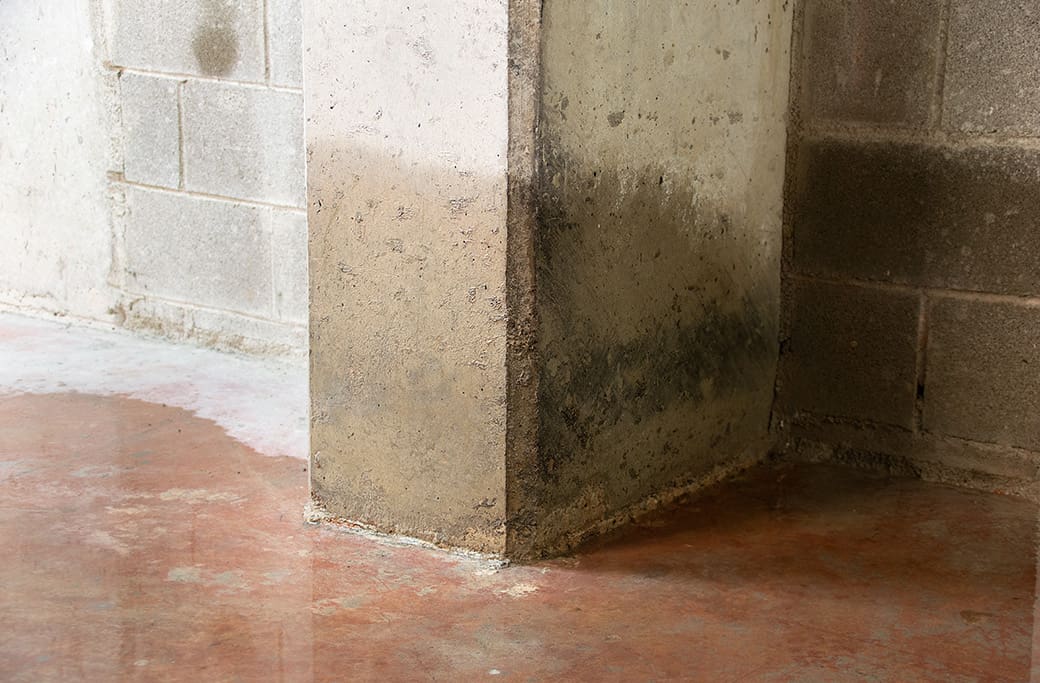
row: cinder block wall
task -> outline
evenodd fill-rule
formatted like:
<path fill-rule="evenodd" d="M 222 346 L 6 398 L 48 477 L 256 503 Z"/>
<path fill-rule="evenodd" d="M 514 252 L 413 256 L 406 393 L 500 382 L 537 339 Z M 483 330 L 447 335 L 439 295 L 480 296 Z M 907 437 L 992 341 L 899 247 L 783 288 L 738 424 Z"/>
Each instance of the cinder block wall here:
<path fill-rule="evenodd" d="M 114 309 L 126 326 L 233 348 L 270 351 L 304 349 L 307 308 L 307 271 L 302 89 L 301 10 L 299 0 L 113 0 L 106 9 L 109 69 L 118 76 L 118 102 L 122 163 L 110 177 L 115 215 L 113 280 L 123 294 Z"/>
<path fill-rule="evenodd" d="M 908 469 L 928 477 L 996 489 L 1022 490 L 1036 478 L 1040 455 L 1040 17 L 1040 6 L 1016 1 L 922 0 L 917 2 L 804 0 L 797 11 L 785 233 L 785 311 L 775 422 L 790 449 L 803 455 L 830 456 L 881 467 Z"/>
<path fill-rule="evenodd" d="M 263 353 L 302 353 L 306 347 L 307 265 L 302 89 L 301 8 L 298 0 L 98 0 L 72 3 L 70 11 L 19 1 L 0 7 L 0 101 L 11 114 L 0 115 L 0 235 L 8 249 L 0 250 L 0 307 L 96 320 L 224 348 Z"/>

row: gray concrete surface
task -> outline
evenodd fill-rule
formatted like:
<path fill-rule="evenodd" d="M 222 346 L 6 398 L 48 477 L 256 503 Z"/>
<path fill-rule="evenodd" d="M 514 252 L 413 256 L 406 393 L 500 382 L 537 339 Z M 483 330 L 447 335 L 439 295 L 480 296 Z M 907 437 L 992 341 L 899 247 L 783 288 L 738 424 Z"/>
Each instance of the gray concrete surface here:
<path fill-rule="evenodd" d="M 1040 128 L 1035 94 L 1040 64 L 1036 30 L 1040 15 L 1033 4 L 1020 2 L 893 3 L 882 0 L 854 3 L 804 0 L 795 25 L 795 109 L 789 149 L 788 219 L 785 238 L 786 312 L 775 427 L 788 453 L 816 454 L 986 489 L 1034 495 L 1040 452 L 1036 416 L 1040 346 L 1036 342 L 1040 263 L 1036 246 L 1040 166 L 1035 137 Z"/>
<path fill-rule="evenodd" d="M 543 3 L 541 131 L 541 158 L 535 262 L 538 323 L 538 468 L 529 481 L 531 502 L 518 520 L 533 547 L 553 546 L 582 530 L 594 528 L 650 496 L 766 454 L 777 350 L 781 213 L 789 65 L 790 13 L 784 3 L 657 3 L 652 12 L 635 4 L 606 2 L 574 3 L 560 1 Z"/>

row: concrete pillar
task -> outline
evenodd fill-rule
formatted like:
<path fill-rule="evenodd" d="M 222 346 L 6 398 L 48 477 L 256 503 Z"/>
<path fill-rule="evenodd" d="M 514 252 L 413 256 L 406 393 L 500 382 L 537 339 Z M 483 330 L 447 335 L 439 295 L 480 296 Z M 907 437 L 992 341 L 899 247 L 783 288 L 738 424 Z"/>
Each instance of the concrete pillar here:
<path fill-rule="evenodd" d="M 332 515 L 433 542 L 520 557 L 557 552 L 656 503 L 764 456 L 770 448 L 768 425 L 776 364 L 782 193 L 790 15 L 783 0 L 747 3 L 526 0 L 388 1 L 376 3 L 305 2 L 305 60 L 311 289 L 312 493 Z"/>

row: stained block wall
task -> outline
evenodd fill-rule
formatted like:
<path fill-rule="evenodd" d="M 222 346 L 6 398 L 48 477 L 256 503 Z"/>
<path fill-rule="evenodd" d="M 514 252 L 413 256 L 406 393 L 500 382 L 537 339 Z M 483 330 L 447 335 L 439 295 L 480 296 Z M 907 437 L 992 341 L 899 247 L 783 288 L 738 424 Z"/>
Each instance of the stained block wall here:
<path fill-rule="evenodd" d="M 1031 3 L 928 0 L 910 3 L 804 0 L 796 17 L 793 100 L 784 262 L 786 309 L 776 420 L 794 449 L 909 468 L 931 477 L 1001 489 L 1020 489 L 1037 476 L 1040 452 L 1040 160 L 1040 9 Z"/>
<path fill-rule="evenodd" d="M 114 310 L 125 326 L 242 350 L 290 351 L 304 348 L 307 310 L 307 272 L 302 87 L 301 8 L 298 0 L 200 0 L 182 3 L 152 0 L 115 0 L 106 7 L 107 69 L 116 77 L 118 134 L 122 159 L 109 177 L 115 212 L 112 279 L 122 293 Z"/>
<path fill-rule="evenodd" d="M 301 10 L 299 0 L 101 0 L 74 4 L 74 12 L 23 2 L 4 3 L 0 17 L 0 100 L 5 111 L 0 118 L 0 235 L 11 248 L 0 253 L 0 307 L 110 322 L 164 336 L 244 351 L 302 354 L 306 346 L 307 272 L 302 89 Z"/>

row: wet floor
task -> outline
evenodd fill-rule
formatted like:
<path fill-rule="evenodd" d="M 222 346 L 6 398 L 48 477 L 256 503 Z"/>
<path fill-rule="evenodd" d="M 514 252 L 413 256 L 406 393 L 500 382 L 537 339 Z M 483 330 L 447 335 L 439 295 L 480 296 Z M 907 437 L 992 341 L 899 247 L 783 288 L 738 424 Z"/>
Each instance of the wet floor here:
<path fill-rule="evenodd" d="M 296 458 L 263 456 L 229 436 L 219 425 L 179 408 L 118 396 L 61 393 L 0 396 L 0 681 L 369 681 L 477 680 L 650 681 L 1023 681 L 1031 678 L 1034 625 L 1036 508 L 1022 501 L 909 480 L 891 480 L 830 467 L 802 465 L 759 469 L 571 558 L 509 568 L 416 547 L 396 547 L 349 533 L 304 524 L 301 512 L 307 493 L 306 463 Z"/>

